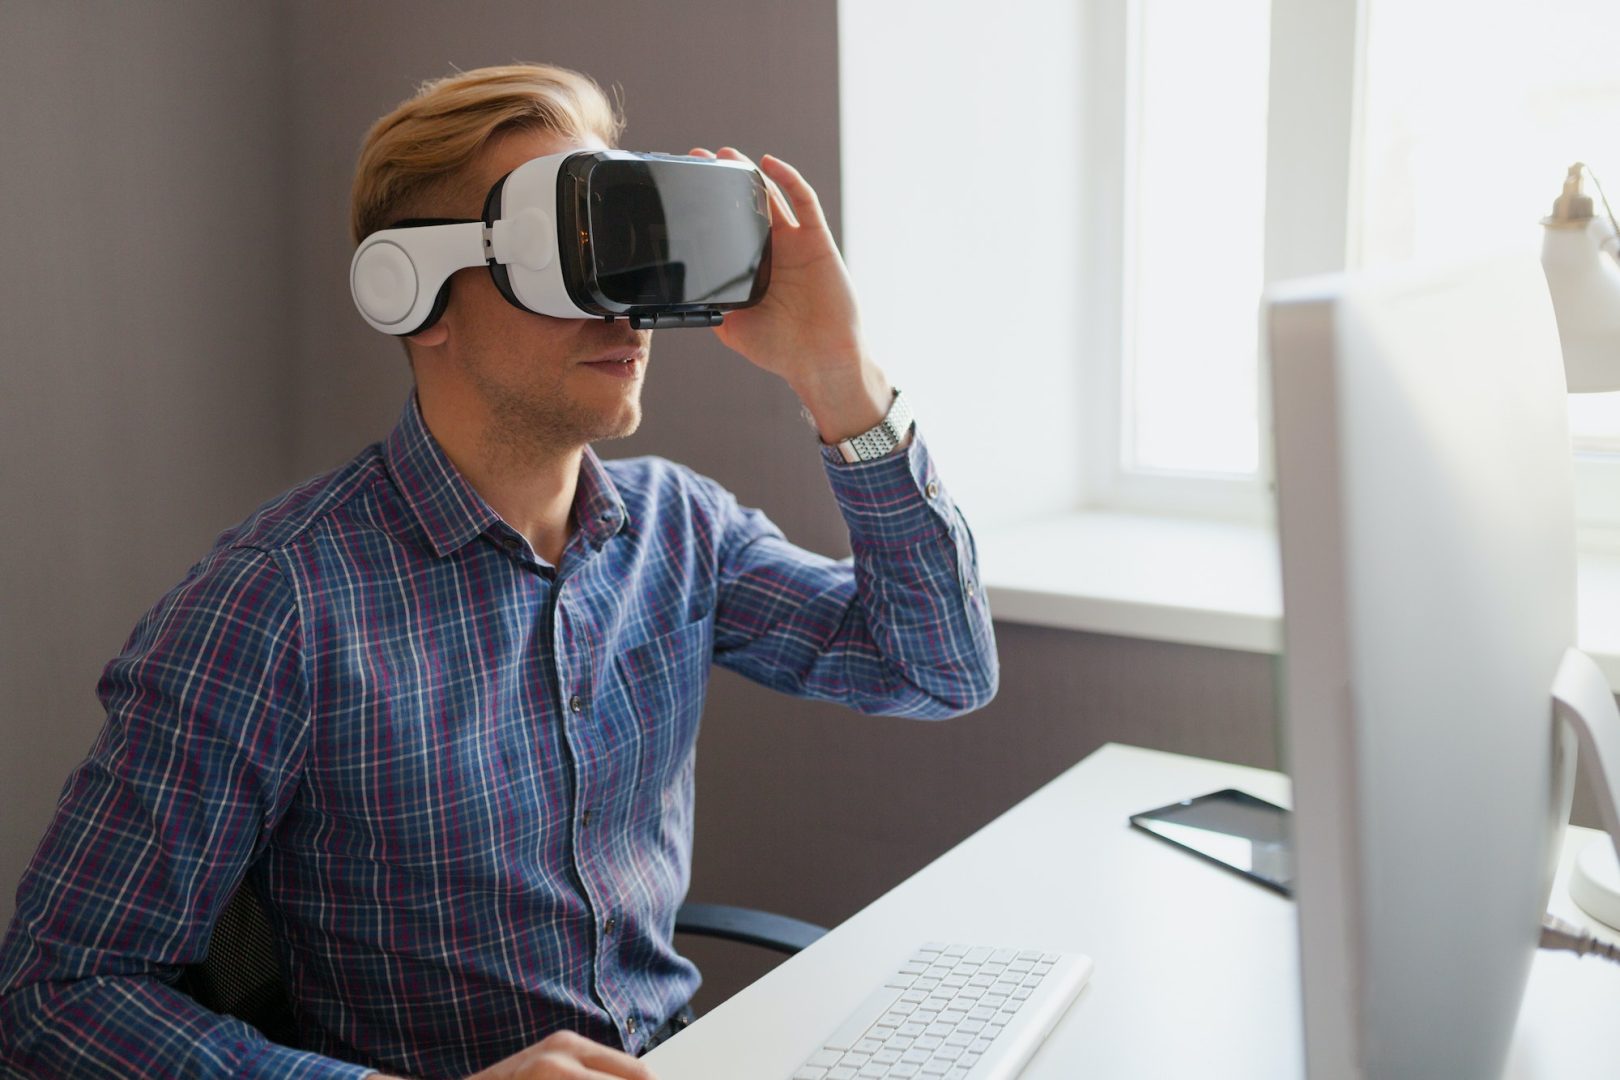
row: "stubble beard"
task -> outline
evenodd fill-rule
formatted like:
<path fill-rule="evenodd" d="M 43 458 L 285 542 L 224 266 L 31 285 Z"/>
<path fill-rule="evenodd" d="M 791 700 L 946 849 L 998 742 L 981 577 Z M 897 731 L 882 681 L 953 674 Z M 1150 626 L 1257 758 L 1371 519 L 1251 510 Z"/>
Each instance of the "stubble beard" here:
<path fill-rule="evenodd" d="M 479 379 L 479 391 L 489 406 L 491 422 L 484 436 L 486 459 L 519 466 L 551 460 L 593 442 L 629 437 L 638 429 L 641 418 L 640 386 L 610 414 L 572 399 L 565 393 L 560 376 L 547 387 L 515 389 Z"/>

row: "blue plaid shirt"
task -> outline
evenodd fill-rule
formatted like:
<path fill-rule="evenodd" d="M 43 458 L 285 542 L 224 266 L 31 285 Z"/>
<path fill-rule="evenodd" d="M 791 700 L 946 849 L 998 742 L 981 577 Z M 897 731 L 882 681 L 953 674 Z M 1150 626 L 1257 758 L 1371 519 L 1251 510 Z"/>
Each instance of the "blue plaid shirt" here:
<path fill-rule="evenodd" d="M 922 440 L 882 460 L 848 466 L 828 453 L 826 470 L 850 531 L 854 565 L 803 551 L 715 483 L 660 458 L 603 462 L 586 450 L 575 500 L 577 530 L 552 568 L 469 487 L 424 426 L 413 396 L 393 434 L 342 468 L 287 493 L 232 530 L 141 620 L 98 684 L 108 721 L 84 762 L 71 774 L 48 830 L 21 882 L 15 918 L 0 950 L 0 1064 L 38 1076 L 358 1077 L 375 1068 L 418 1076 L 466 1076 L 562 1028 L 635 1051 L 698 987 L 698 970 L 672 948 L 672 922 L 689 882 L 695 745 L 711 662 L 787 693 L 842 702 L 865 712 L 941 718 L 985 704 L 998 684 L 994 644 L 968 529 L 941 486 Z M 246 1024 L 207 1012 L 172 987 L 181 966 L 201 960 L 220 909 L 243 880 L 266 902 L 295 1004 L 302 1050 L 272 1045 Z"/>

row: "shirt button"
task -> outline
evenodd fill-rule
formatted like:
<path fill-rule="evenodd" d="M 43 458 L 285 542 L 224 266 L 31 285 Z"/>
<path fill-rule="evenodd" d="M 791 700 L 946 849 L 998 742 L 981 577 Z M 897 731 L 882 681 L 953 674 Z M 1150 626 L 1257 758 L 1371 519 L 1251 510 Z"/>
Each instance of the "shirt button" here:
<path fill-rule="evenodd" d="M 519 548 L 520 544 L 516 537 L 508 535 L 503 539 L 503 543 L 507 550 L 516 552 Z"/>
<path fill-rule="evenodd" d="M 594 819 L 594 812 L 590 809 L 585 809 L 581 816 L 581 824 L 585 827 L 589 827 Z"/>
<path fill-rule="evenodd" d="M 638 1031 L 638 1022 L 636 1018 L 632 1016 L 627 1018 L 626 1022 L 626 1026 L 629 1033 L 634 1034 Z"/>
<path fill-rule="evenodd" d="M 569 707 L 573 713 L 578 714 L 583 712 L 583 702 L 580 696 L 575 695 L 570 698 Z"/>
<path fill-rule="evenodd" d="M 604 927 L 604 932 L 608 934 L 612 934 L 618 926 L 616 918 L 610 917 L 606 921 Z"/>
<path fill-rule="evenodd" d="M 927 483 L 925 490 L 926 496 L 930 499 L 934 499 L 938 497 L 939 493 L 939 485 L 937 481 L 932 480 Z"/>

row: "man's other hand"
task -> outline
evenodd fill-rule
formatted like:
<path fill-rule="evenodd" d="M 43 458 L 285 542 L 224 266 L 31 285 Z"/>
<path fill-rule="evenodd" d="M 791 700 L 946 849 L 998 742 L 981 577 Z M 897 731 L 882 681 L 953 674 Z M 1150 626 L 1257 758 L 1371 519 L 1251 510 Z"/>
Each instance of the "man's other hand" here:
<path fill-rule="evenodd" d="M 571 1032 L 558 1032 L 476 1074 L 467 1080 L 657 1080 L 650 1069 L 634 1057 Z M 378 1076 L 372 1080 L 394 1080 Z"/>

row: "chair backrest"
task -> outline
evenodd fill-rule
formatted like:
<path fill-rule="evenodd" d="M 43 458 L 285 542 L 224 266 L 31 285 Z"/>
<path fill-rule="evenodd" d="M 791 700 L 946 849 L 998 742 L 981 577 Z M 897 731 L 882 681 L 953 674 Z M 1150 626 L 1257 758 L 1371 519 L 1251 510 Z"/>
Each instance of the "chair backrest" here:
<path fill-rule="evenodd" d="M 289 995 L 276 955 L 275 943 L 269 920 L 252 888 L 245 881 L 222 911 L 214 929 L 205 960 L 185 968 L 178 987 L 211 1011 L 240 1018 L 258 1029 L 271 1041 L 292 1045 L 296 1032 Z"/>

